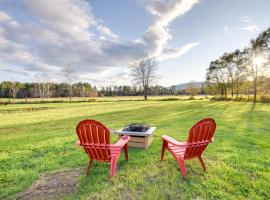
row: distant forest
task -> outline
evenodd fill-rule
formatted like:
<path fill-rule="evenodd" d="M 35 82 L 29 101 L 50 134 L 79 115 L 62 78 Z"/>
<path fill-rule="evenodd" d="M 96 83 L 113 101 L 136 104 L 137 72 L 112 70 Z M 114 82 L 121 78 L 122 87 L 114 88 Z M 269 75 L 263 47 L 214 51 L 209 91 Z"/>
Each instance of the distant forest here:
<path fill-rule="evenodd" d="M 70 88 L 70 85 L 66 83 L 53 83 L 49 82 L 41 83 L 26 83 L 5 81 L 0 84 L 0 98 L 39 98 L 62 97 L 69 97 L 70 90 L 71 88 L 71 97 L 86 97 L 109 96 L 139 96 L 143 95 L 143 89 L 139 87 L 131 86 L 123 85 L 125 86 L 113 86 L 103 87 L 99 90 L 94 86 L 93 86 L 88 83 L 74 83 Z M 190 94 L 190 89 L 192 89 L 192 93 L 200 94 L 204 94 L 204 90 L 202 86 L 202 88 L 193 88 L 191 81 L 190 88 L 185 89 L 181 90 L 176 90 L 176 86 L 169 87 L 157 86 L 159 85 L 149 87 L 148 94 L 151 95 L 171 95 Z"/>

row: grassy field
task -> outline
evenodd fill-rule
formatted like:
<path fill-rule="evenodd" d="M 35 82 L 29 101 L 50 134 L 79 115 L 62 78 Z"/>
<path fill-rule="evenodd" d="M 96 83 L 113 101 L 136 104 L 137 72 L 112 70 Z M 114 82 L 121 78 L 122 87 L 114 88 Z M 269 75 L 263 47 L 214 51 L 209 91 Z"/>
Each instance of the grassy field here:
<path fill-rule="evenodd" d="M 150 101 L 138 101 L 134 100 L 124 101 L 67 103 L 34 104 L 28 105 L 21 104 L 0 106 L 0 199 L 15 199 L 16 195 L 30 186 L 43 174 L 65 170 L 74 170 L 79 168 L 81 175 L 79 179 L 79 189 L 64 199 L 270 199 L 270 121 L 270 104 L 256 104 L 240 102 L 215 102 L 206 100 L 180 101 L 163 101 L 159 99 L 154 99 Z M 76 140 L 75 127 L 78 122 L 87 118 L 92 118 L 99 120 L 112 129 L 118 129 L 131 122 L 146 122 L 157 127 L 154 141 L 148 150 L 129 148 L 129 161 L 125 162 L 122 154 L 118 162 L 117 176 L 113 179 L 109 179 L 109 164 L 94 162 L 87 177 L 82 176 L 87 162 L 87 157 L 83 151 L 74 145 Z M 197 121 L 206 117 L 213 117 L 217 123 L 217 129 L 214 143 L 209 146 L 204 155 L 204 159 L 209 171 L 204 173 L 197 159 L 187 161 L 188 176 L 184 179 L 180 173 L 176 162 L 170 154 L 166 152 L 164 161 L 160 163 L 160 155 L 161 145 L 160 134 L 167 134 L 177 139 L 182 140 L 186 139 L 188 129 Z M 112 140 L 116 141 L 116 136 L 112 134 Z"/>
<path fill-rule="evenodd" d="M 120 96 L 116 97 L 112 96 L 113 97 L 72 97 L 72 102 L 76 103 L 79 102 L 100 102 L 117 101 L 121 101 L 140 100 L 144 100 L 142 96 Z M 65 103 L 65 102 L 69 103 L 69 98 L 65 97 L 56 97 L 54 98 L 28 98 L 27 101 L 29 103 Z M 163 95 L 165 96 L 148 96 L 149 100 L 187 100 L 191 97 L 188 95 L 179 95 L 175 96 L 171 95 L 167 96 Z M 26 99 L 22 98 L 11 98 L 10 101 L 11 104 L 22 104 L 26 103 Z M 199 100 L 200 98 L 200 100 L 213 97 L 210 95 L 207 96 L 203 95 L 197 95 L 193 97 L 195 98 L 193 99 Z M 0 103 L 9 103 L 9 99 L 7 98 L 0 98 Z"/>

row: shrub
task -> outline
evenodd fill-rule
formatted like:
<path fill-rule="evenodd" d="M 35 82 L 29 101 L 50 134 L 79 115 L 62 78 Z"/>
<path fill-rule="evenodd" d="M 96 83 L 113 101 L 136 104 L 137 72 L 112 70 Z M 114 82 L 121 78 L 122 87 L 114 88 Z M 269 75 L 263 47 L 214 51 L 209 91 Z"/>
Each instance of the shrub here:
<path fill-rule="evenodd" d="M 181 99 L 175 98 L 164 98 L 166 99 L 161 99 L 161 101 L 174 101 L 179 100 Z"/>
<path fill-rule="evenodd" d="M 224 97 L 220 96 L 218 97 L 212 97 L 211 100 L 218 101 L 224 101 L 226 99 Z"/>
<path fill-rule="evenodd" d="M 0 101 L 0 105 L 7 105 L 9 103 L 5 102 Z"/>
<path fill-rule="evenodd" d="M 263 103 L 270 103 L 270 96 L 263 95 L 260 97 L 260 101 Z"/>
<path fill-rule="evenodd" d="M 96 102 L 98 100 L 96 99 L 91 98 L 93 99 L 88 99 L 88 102 Z"/>

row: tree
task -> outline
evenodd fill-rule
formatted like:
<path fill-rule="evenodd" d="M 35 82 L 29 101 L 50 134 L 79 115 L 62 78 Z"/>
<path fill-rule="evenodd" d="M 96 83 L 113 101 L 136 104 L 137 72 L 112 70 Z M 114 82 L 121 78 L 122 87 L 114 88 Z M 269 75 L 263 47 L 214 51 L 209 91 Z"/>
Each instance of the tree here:
<path fill-rule="evenodd" d="M 190 99 L 193 99 L 195 94 L 196 94 L 197 90 L 196 92 L 195 81 L 194 82 L 193 80 L 189 82 L 187 86 L 187 92 L 186 90 L 187 94 L 191 95 L 190 96 Z"/>
<path fill-rule="evenodd" d="M 11 104 L 12 92 L 13 94 L 12 90 L 13 86 L 13 82 L 9 81 L 6 81 L 2 82 L 2 87 L 7 93 L 8 94 L 4 96 L 7 96 L 9 100 L 9 104 Z"/>
<path fill-rule="evenodd" d="M 211 84 L 216 86 L 222 96 L 224 95 L 226 100 L 227 96 L 228 80 L 228 71 L 226 68 L 226 61 L 224 58 L 225 56 L 223 55 L 222 57 L 216 60 L 211 62 L 207 72 L 207 80 L 208 84 Z"/>
<path fill-rule="evenodd" d="M 172 95 L 176 95 L 177 90 L 176 87 L 177 86 L 171 86 L 170 89 L 170 94 Z"/>
<path fill-rule="evenodd" d="M 45 73 L 39 73 L 35 75 L 35 78 L 38 84 L 36 85 L 37 87 L 39 96 L 41 99 L 50 97 L 51 96 L 50 93 L 50 79 L 47 73 L 43 72 Z"/>
<path fill-rule="evenodd" d="M 26 83 L 22 84 L 22 86 L 24 97 L 27 104 L 28 102 L 28 98 L 30 91 L 32 85 L 29 83 Z"/>
<path fill-rule="evenodd" d="M 264 76 L 265 70 L 266 72 L 267 60 L 264 58 L 266 57 L 265 52 L 263 41 L 258 38 L 256 40 L 252 40 L 251 43 L 251 48 L 248 52 L 249 57 L 248 55 L 249 60 L 247 61 L 249 64 L 249 71 L 251 75 L 253 82 L 253 102 L 256 102 L 257 100 L 257 94 L 259 83 L 259 78 L 263 78 Z"/>
<path fill-rule="evenodd" d="M 153 57 L 149 58 L 145 58 L 141 60 L 137 63 L 133 63 L 131 66 L 131 72 L 130 74 L 134 83 L 139 85 L 142 86 L 143 89 L 144 99 L 147 100 L 148 93 L 149 87 L 157 77 L 156 75 L 157 65 L 156 59 Z"/>
<path fill-rule="evenodd" d="M 70 65 L 66 65 L 63 70 L 65 81 L 68 85 L 69 86 L 68 89 L 68 94 L 70 103 L 71 103 L 72 93 L 72 84 L 74 81 L 76 77 L 75 74 L 75 68 Z"/>
<path fill-rule="evenodd" d="M 244 56 L 244 52 L 237 49 L 234 53 L 233 51 L 233 61 L 235 65 L 235 69 L 232 74 L 233 78 L 233 84 L 232 82 L 233 89 L 234 89 L 236 93 L 236 96 L 237 98 L 241 90 L 243 84 L 247 77 L 247 69 L 245 65 L 243 64 L 245 63 Z"/>

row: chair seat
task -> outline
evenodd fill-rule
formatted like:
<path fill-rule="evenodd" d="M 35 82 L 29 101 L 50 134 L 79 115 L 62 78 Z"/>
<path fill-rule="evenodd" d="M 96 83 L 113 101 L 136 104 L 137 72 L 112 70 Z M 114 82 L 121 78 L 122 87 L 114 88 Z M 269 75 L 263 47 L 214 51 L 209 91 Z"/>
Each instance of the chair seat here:
<path fill-rule="evenodd" d="M 172 144 L 169 143 L 168 146 L 168 148 L 171 152 L 176 158 L 184 158 L 184 156 L 186 148 L 185 146 L 176 146 Z"/>

